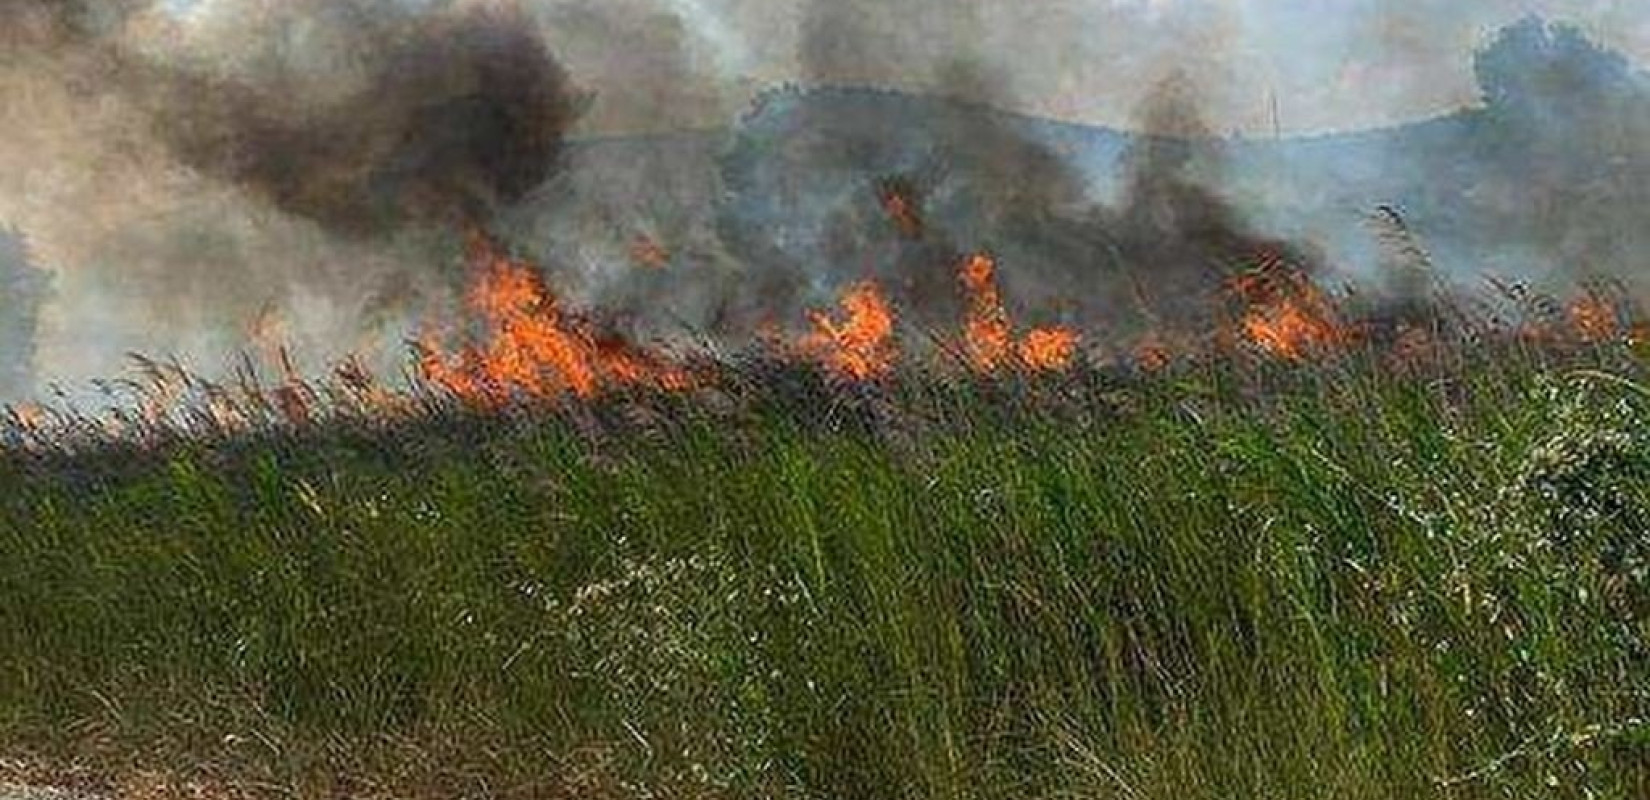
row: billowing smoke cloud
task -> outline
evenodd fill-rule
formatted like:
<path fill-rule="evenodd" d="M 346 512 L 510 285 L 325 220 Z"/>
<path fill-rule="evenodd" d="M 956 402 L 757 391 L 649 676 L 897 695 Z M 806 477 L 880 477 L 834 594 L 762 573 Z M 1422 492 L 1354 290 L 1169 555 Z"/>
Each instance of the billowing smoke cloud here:
<path fill-rule="evenodd" d="M 969 252 L 991 252 L 1002 261 L 1002 283 L 1016 316 L 1030 324 L 1065 322 L 1119 334 L 1206 317 L 1225 278 L 1263 252 L 1286 257 L 1300 269 L 1317 269 L 1305 250 L 1264 236 L 1220 192 L 1222 147 L 1201 120 L 1196 89 L 1186 80 L 1162 82 L 1140 110 L 1136 126 L 1148 135 L 1114 141 L 1121 178 L 1113 199 L 1102 197 L 1094 177 L 1079 169 L 1056 126 L 1001 111 L 1021 105 L 1008 74 L 976 56 L 987 33 L 967 8 L 933 8 L 935 21 L 912 29 L 895 23 L 925 18 L 908 7 L 885 13 L 870 5 L 817 0 L 804 16 L 800 56 L 814 88 L 770 94 L 744 121 L 722 164 L 723 198 L 717 230 L 741 277 L 706 326 L 748 330 L 755 320 L 800 320 L 802 307 L 825 305 L 849 282 L 872 276 L 894 292 L 908 323 L 935 331 L 953 328 L 962 309 L 957 267 Z M 921 96 L 859 84 L 892 73 L 926 89 Z M 885 207 L 889 191 L 915 213 L 902 222 Z M 922 47 L 908 46 L 926 36 L 935 39 Z"/>
<path fill-rule="evenodd" d="M 1551 273 L 1568 278 L 1612 273 L 1642 282 L 1645 251 L 1650 247 L 1650 233 L 1644 224 L 1650 203 L 1650 80 L 1620 55 L 1598 45 L 1575 27 L 1529 18 L 1500 32 L 1478 53 L 1475 63 L 1483 98 L 1483 110 L 1460 118 L 1444 148 L 1409 154 L 1418 206 L 1435 215 L 1454 219 L 1459 251 L 1495 254 L 1497 268 L 1514 274 Z M 1466 196 L 1439 196 L 1461 184 L 1425 178 L 1453 155 L 1461 164 L 1454 168 L 1470 188 Z"/>
<path fill-rule="evenodd" d="M 995 252 L 1012 312 L 1025 324 L 1072 323 L 1114 342 L 1202 313 L 1230 270 L 1263 251 L 1315 270 L 1314 243 L 1329 226 L 1355 227 L 1378 204 L 1392 203 L 1446 265 L 1514 244 L 1525 261 L 1625 261 L 1644 248 L 1619 230 L 1641 230 L 1644 114 L 1632 88 L 1582 94 L 1519 83 L 1529 63 L 1593 58 L 1548 34 L 1501 46 L 1507 68 L 1484 79 L 1483 109 L 1394 134 L 1297 144 L 1222 138 L 1269 115 L 1268 94 L 1281 95 L 1280 126 L 1297 127 L 1290 81 L 1251 83 L 1239 99 L 1216 67 L 1254 59 L 1254 29 L 1298 31 L 1304 19 L 1260 3 L 1004 2 L 824 0 L 213 0 L 0 0 L 0 102 L 14 112 L 0 144 L 0 221 L 19 224 L 57 280 L 38 358 L 48 375 L 110 375 L 126 350 L 181 354 L 196 365 L 246 346 L 249 327 L 286 330 L 313 366 L 362 340 L 394 347 L 431 302 L 449 301 L 459 279 L 457 230 L 482 225 L 541 258 L 575 302 L 611 309 L 642 333 L 709 332 L 737 338 L 764 323 L 796 324 L 855 279 L 875 277 L 897 295 L 912 325 L 950 329 L 959 315 L 956 264 L 968 252 Z M 1096 117 L 1094 100 L 1135 109 L 1122 123 L 1140 136 L 1066 126 L 1012 112 Z M 1407 53 L 1459 52 L 1387 19 L 1375 38 Z M 1351 92 L 1383 81 L 1362 55 L 1342 78 Z M 1620 83 L 1621 64 L 1606 58 L 1580 72 Z M 1407 97 L 1423 85 L 1406 72 L 1391 90 Z M 1323 47 L 1290 51 L 1317 69 Z M 890 196 L 909 209 L 907 219 L 889 211 Z"/>
<path fill-rule="evenodd" d="M 245 79 L 169 71 L 154 77 L 160 99 L 156 130 L 184 164 L 248 187 L 284 210 L 347 233 L 375 233 L 410 222 L 445 224 L 482 224 L 500 207 L 518 200 L 549 177 L 560 156 L 565 133 L 577 117 L 583 101 L 544 44 L 519 14 L 483 10 L 455 15 L 406 16 L 395 3 L 366 0 L 329 0 L 325 15 L 351 27 L 336 46 L 357 56 L 351 67 L 357 87 L 343 96 L 316 99 L 277 71 Z"/>
<path fill-rule="evenodd" d="M 405 3 L 398 0 L 228 0 L 183 4 L 120 0 L 5 0 L 0 9 L 0 101 L 16 112 L 0 145 L 0 217 L 24 228 L 38 245 L 39 260 L 60 272 L 58 300 L 46 313 L 41 361 L 47 374 L 80 377 L 116 373 L 127 350 L 180 355 L 204 370 L 249 344 L 253 326 L 274 331 L 318 362 L 371 342 L 392 359 L 410 319 L 452 287 L 457 235 L 466 227 L 488 227 L 497 214 L 556 175 L 567 134 L 589 102 L 547 46 L 533 17 L 512 3 Z"/>
<path fill-rule="evenodd" d="M 116 49 L 118 71 L 111 80 L 146 103 L 156 135 L 182 164 L 245 188 L 281 209 L 345 234 L 377 234 L 408 223 L 481 224 L 498 208 L 513 202 L 551 176 L 567 133 L 585 102 L 523 13 L 496 8 L 422 14 L 395 0 L 296 0 L 267 11 L 256 22 L 238 20 L 238 44 L 250 37 L 253 55 L 262 44 L 298 35 L 325 43 L 311 48 L 288 45 L 251 69 L 228 70 Z M 316 91 L 317 83 L 341 78 L 345 88 Z M 325 68 L 345 57 L 342 70 Z"/>
<path fill-rule="evenodd" d="M 1362 134 L 1300 141 L 1251 142 L 1243 146 L 1228 186 L 1266 205 L 1265 220 L 1297 235 L 1325 242 L 1337 267 L 1375 262 L 1362 220 L 1379 206 L 1390 206 L 1425 245 L 1435 266 L 1457 282 L 1473 285 L 1486 272 L 1511 280 L 1538 280 L 1554 291 L 1571 291 L 1578 279 L 1606 276 L 1643 281 L 1643 255 L 1650 242 L 1644 222 L 1650 173 L 1650 79 L 1631 61 L 1570 24 L 1529 17 L 1489 35 L 1462 51 L 1477 80 L 1475 105 L 1425 122 Z"/>
<path fill-rule="evenodd" d="M 746 98 L 738 96 L 743 80 L 725 49 L 738 46 L 736 41 L 718 40 L 713 28 L 719 20 L 713 17 L 685 18 L 679 11 L 686 4 L 662 0 L 552 0 L 537 13 L 548 41 L 562 62 L 577 74 L 595 82 L 587 113 L 582 117 L 582 129 L 606 136 L 725 127 L 739 113 Z"/>

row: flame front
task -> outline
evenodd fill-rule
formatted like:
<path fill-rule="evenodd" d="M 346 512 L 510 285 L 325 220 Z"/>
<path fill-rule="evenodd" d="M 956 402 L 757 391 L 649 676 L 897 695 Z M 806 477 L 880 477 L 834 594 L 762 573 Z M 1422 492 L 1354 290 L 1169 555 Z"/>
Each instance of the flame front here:
<path fill-rule="evenodd" d="M 1232 291 L 1246 306 L 1239 326 L 1246 340 L 1270 354 L 1293 360 L 1303 360 L 1309 353 L 1348 341 L 1349 333 L 1336 318 L 1332 301 L 1304 275 L 1287 267 L 1277 257 L 1263 257 L 1260 266 L 1234 279 L 1231 284 Z"/>
<path fill-rule="evenodd" d="M 682 391 L 693 387 L 694 377 L 668 359 L 614 335 L 606 335 L 586 317 L 569 311 L 533 264 L 504 255 L 489 237 L 474 235 L 468 257 L 477 276 L 466 300 L 479 336 L 451 351 L 442 346 L 452 337 L 429 331 L 420 342 L 422 373 L 429 382 L 464 400 L 496 406 L 515 398 L 594 397 L 609 389 L 634 385 Z M 1234 279 L 1227 288 L 1244 305 L 1228 333 L 1265 352 L 1292 360 L 1352 341 L 1352 331 L 1339 323 L 1333 301 L 1303 274 L 1286 266 L 1280 257 L 1262 258 L 1259 266 Z M 957 273 L 966 300 L 959 347 L 964 364 L 980 374 L 1057 372 L 1069 370 L 1077 360 L 1083 338 L 1076 331 L 1059 326 L 1016 331 L 999 285 L 996 258 L 985 252 L 964 257 Z M 890 376 L 899 360 L 894 309 L 877 283 L 862 280 L 846 289 L 836 310 L 809 312 L 810 329 L 797 338 L 791 352 L 817 363 L 843 382 L 867 382 Z M 1572 325 L 1588 336 L 1620 330 L 1607 305 L 1573 306 Z M 1147 333 L 1134 357 L 1146 370 L 1165 366 L 1171 353 L 1158 332 Z"/>
<path fill-rule="evenodd" d="M 824 365 L 837 377 L 854 382 L 863 382 L 886 376 L 893 371 L 897 358 L 894 342 L 894 313 L 878 286 L 872 282 L 864 281 L 851 286 L 840 300 L 843 319 L 839 322 L 824 312 L 810 312 L 809 317 L 814 329 L 803 337 L 800 343 L 800 351 Z"/>
<path fill-rule="evenodd" d="M 486 333 L 482 343 L 464 348 L 456 357 L 444 353 L 438 336 L 427 333 L 422 342 L 421 366 L 426 379 L 467 400 L 496 400 L 518 395 L 545 398 L 570 393 L 587 399 L 606 386 L 647 385 L 676 390 L 690 382 L 684 372 L 616 337 L 601 338 L 588 321 L 568 313 L 532 264 L 507 257 L 486 236 L 472 236 L 469 258 L 480 274 L 468 296 L 468 306 L 478 314 Z"/>
<path fill-rule="evenodd" d="M 1065 328 L 1044 328 L 1031 330 L 1019 342 L 1015 341 L 1011 320 L 1004 306 L 996 278 L 996 261 L 991 255 L 981 253 L 965 258 L 959 277 L 965 289 L 968 305 L 964 329 L 963 349 L 969 363 L 976 371 L 989 374 L 1008 367 L 1016 367 L 1030 371 L 1061 371 L 1069 368 L 1075 357 L 1080 338 L 1076 332 Z"/>
<path fill-rule="evenodd" d="M 987 373 L 994 372 L 1007 365 L 1014 351 L 1010 322 L 1002 302 L 995 276 L 996 264 L 994 258 L 985 254 L 977 254 L 965 259 L 960 276 L 968 298 L 964 345 L 969 362 L 978 371 Z"/>

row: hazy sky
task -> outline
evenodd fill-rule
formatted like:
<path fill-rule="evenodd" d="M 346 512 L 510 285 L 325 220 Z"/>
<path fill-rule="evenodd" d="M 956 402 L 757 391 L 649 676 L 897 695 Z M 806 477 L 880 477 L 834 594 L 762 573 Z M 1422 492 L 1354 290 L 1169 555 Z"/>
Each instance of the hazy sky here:
<path fill-rule="evenodd" d="M 755 91 L 782 81 L 860 83 L 918 89 L 931 87 L 937 74 L 961 61 L 985 67 L 1007 91 L 994 102 L 1057 118 L 1127 126 L 1148 88 L 1172 73 L 1190 78 L 1202 93 L 1214 129 L 1264 131 L 1271 126 L 1270 96 L 1276 94 L 1285 129 L 1300 132 L 1365 128 L 1428 116 L 1475 100 L 1470 54 L 1494 30 L 1531 13 L 1574 23 L 1641 62 L 1650 60 L 1650 0 L 519 0 L 536 10 L 558 54 L 597 97 L 586 130 L 640 130 L 714 124 L 736 114 Z M 282 0 L 166 0 L 166 6 L 194 26 L 219 32 L 276 16 Z M 410 7 L 498 3 L 502 0 L 394 0 Z M 305 33 L 295 29 L 282 40 L 301 44 Z"/>
<path fill-rule="evenodd" d="M 1193 80 L 1203 93 L 1215 129 L 1269 129 L 1268 94 L 1277 93 L 1284 127 L 1297 132 L 1363 128 L 1431 115 L 1475 100 L 1470 53 L 1493 30 L 1531 13 L 1571 21 L 1640 62 L 1650 60 L 1650 3 L 1645 0 L 540 0 L 546 23 L 577 75 L 612 76 L 659 69 L 659 56 L 642 47 L 651 28 L 635 24 L 637 8 L 680 19 L 687 72 L 722 75 L 734 106 L 751 88 L 786 80 L 876 83 L 920 89 L 948 62 L 971 60 L 988 66 L 1011 88 L 1011 103 L 1022 110 L 1075 120 L 1126 126 L 1147 87 L 1177 70 Z M 592 122 L 596 127 L 648 125 L 631 114 L 636 83 L 593 81 L 599 96 Z M 828 64 L 807 64 L 809 48 L 840 51 Z M 839 33 L 834 44 L 821 45 L 821 30 Z"/>

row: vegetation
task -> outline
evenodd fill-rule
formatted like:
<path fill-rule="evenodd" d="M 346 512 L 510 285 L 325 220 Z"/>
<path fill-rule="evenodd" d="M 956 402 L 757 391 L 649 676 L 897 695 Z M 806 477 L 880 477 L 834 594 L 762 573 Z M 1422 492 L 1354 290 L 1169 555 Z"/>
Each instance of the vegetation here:
<path fill-rule="evenodd" d="M 968 380 L 905 373 L 875 387 L 840 388 L 804 368 L 754 364 L 696 395 L 645 394 L 484 415 L 439 405 L 397 422 L 346 419 L 226 440 L 180 437 L 82 452 L 8 451 L 0 488 L 0 751 L 92 765 L 107 776 L 149 769 L 260 795 L 824 798 L 1639 797 L 1650 795 L 1650 414 L 1641 358 L 1617 344 L 1562 354 L 1506 346 L 1467 349 L 1399 365 L 1356 351 L 1305 367 L 1261 358 L 1181 365 L 1150 376 L 1099 372 Z"/>

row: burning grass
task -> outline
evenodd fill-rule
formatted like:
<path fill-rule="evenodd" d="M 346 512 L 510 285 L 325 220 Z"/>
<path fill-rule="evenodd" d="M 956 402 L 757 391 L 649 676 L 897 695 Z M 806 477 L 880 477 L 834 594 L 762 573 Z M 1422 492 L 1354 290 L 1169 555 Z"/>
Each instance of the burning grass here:
<path fill-rule="evenodd" d="M 377 412 L 324 416 L 214 443 L 181 435 L 89 454 L 11 450 L 0 469 L 0 743 L 128 781 L 127 767 L 256 795 L 637 797 L 929 797 L 1532 796 L 1556 786 L 1581 796 L 1639 798 L 1650 784 L 1643 747 L 1650 715 L 1650 547 L 1650 401 L 1629 381 L 1644 381 L 1644 362 L 1622 343 L 1569 350 L 1488 344 L 1402 371 L 1374 352 L 1322 363 L 1265 358 L 1171 362 L 1152 374 L 1092 369 L 988 376 L 892 369 L 873 382 L 847 381 L 888 338 L 884 309 L 871 291 L 852 292 L 841 316 L 818 315 L 819 362 L 752 359 L 688 394 L 640 384 L 571 402 L 485 408 L 433 393 L 392 421 Z"/>
<path fill-rule="evenodd" d="M 530 267 L 478 245 L 473 325 L 420 349 L 422 380 L 396 391 L 349 364 L 324 381 L 303 381 L 284 355 L 271 387 L 249 366 L 226 387 L 147 360 L 133 400 L 111 418 L 37 407 L 13 409 L 0 467 L 0 746 L 128 785 L 135 779 L 259 796 L 738 797 L 1449 797 L 1643 797 L 1650 788 L 1650 435 L 1646 367 L 1628 310 L 1599 291 L 1548 312 L 1419 328 L 1386 339 L 1303 278 L 1272 264 L 1235 280 L 1229 321 L 1204 339 L 1155 333 L 1115 363 L 1084 353 L 1076 331 L 1015 328 L 983 254 L 959 265 L 967 315 L 936 359 L 900 347 L 898 310 L 875 283 L 857 283 L 798 336 L 735 360 L 676 358 L 612 337 L 562 303 Z"/>
<path fill-rule="evenodd" d="M 894 371 L 897 361 L 897 352 L 894 346 L 895 318 L 890 306 L 874 283 L 863 282 L 850 288 L 842 299 L 843 320 L 837 321 L 827 314 L 816 312 L 811 315 L 814 331 L 801 338 L 800 349 L 803 354 L 817 360 L 839 379 L 851 382 L 863 382 L 884 378 Z"/>

